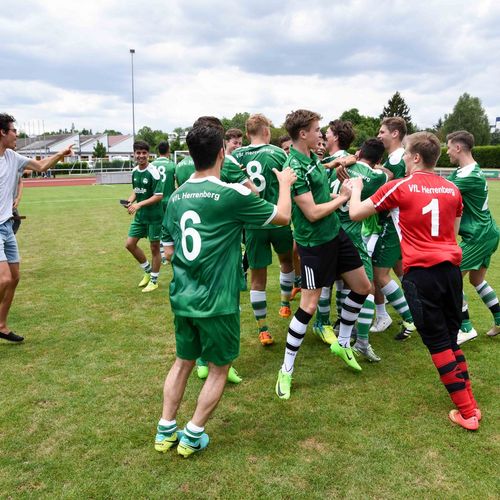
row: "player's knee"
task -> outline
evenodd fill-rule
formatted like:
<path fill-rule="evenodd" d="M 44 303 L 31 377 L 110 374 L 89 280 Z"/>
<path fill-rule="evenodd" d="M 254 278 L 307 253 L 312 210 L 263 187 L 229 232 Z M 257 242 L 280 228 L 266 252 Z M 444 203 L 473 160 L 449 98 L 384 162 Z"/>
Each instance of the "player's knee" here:
<path fill-rule="evenodd" d="M 137 246 L 135 242 L 130 240 L 127 240 L 125 244 L 125 248 L 130 252 L 132 252 L 136 247 Z"/>
<path fill-rule="evenodd" d="M 2 289 L 2 290 L 12 285 L 12 277 L 10 273 L 2 273 L 0 276 L 0 289 Z"/>

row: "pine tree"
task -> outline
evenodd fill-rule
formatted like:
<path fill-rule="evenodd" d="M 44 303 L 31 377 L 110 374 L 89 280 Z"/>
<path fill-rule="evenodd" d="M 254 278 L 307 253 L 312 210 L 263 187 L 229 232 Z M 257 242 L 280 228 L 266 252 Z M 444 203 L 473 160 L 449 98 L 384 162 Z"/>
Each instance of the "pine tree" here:
<path fill-rule="evenodd" d="M 400 117 L 404 119 L 407 125 L 408 133 L 412 133 L 414 130 L 414 126 L 411 120 L 410 110 L 404 99 L 398 91 L 389 99 L 387 104 L 384 108 L 382 114 L 380 115 L 380 119 L 387 117 Z"/>
<path fill-rule="evenodd" d="M 105 158 L 106 156 L 106 149 L 104 145 L 99 141 L 98 140 L 93 150 L 93 154 L 95 158 Z"/>
<path fill-rule="evenodd" d="M 459 98 L 453 109 L 452 113 L 444 116 L 443 131 L 445 135 L 458 130 L 466 130 L 474 135 L 476 145 L 489 145 L 491 137 L 489 121 L 484 109 L 479 98 L 473 97 L 467 93 L 463 93 Z"/>

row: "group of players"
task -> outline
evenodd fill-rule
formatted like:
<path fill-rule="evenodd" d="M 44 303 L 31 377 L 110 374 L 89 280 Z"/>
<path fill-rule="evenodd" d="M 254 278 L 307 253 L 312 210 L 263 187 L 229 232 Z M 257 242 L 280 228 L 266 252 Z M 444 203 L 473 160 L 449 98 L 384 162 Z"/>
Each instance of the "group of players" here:
<path fill-rule="evenodd" d="M 401 316 L 402 327 L 395 339 L 406 340 L 417 328 L 457 409 L 450 412 L 450 420 L 471 431 L 478 428 L 481 414 L 472 393 L 465 358 L 458 345 L 477 336 L 467 312 L 467 302 L 462 291 L 462 274 L 466 274 L 493 315 L 494 325 L 487 334 L 492 337 L 500 333 L 500 306 L 494 291 L 485 280 L 486 271 L 499 242 L 499 231 L 488 209 L 487 183 L 472 155 L 474 136 L 462 130 L 447 137 L 448 155 L 457 168 L 447 181 L 432 171 L 441 153 L 439 139 L 426 131 L 407 136 L 405 120 L 395 116 L 381 121 L 378 137 L 365 141 L 355 156 L 346 153 L 355 137 L 351 122 L 331 121 L 325 133 L 321 132 L 319 115 L 306 109 L 289 113 L 284 124 L 290 136 L 280 138 L 280 147 L 271 144 L 271 122 L 261 114 L 251 115 L 245 125 L 250 145 L 242 147 L 242 131 L 233 128 L 225 132 L 217 117 L 200 117 L 186 138 L 190 155 L 176 165 L 168 159 L 168 144 L 160 144 L 160 158 L 148 165 L 149 145 L 139 142 L 133 147 L 138 165 L 133 172 L 133 191 L 127 203 L 129 212 L 136 215 L 126 244 L 145 272 L 140 285 L 145 293 L 156 289 L 162 248 L 173 266 L 174 277 L 170 286 L 170 303 L 174 312 L 177 358 L 165 381 L 163 410 L 154 445 L 162 453 L 175 445 L 183 457 L 205 448 L 209 441 L 203 427 L 220 399 L 226 379 L 236 383 L 242 380 L 230 365 L 239 353 L 239 291 L 244 289 L 240 247 L 243 227 L 247 264 L 250 270 L 250 300 L 257 323 L 259 340 L 265 346 L 274 342 L 267 324 L 266 273 L 275 250 L 280 263 L 281 318 L 291 317 L 291 298 L 300 292 L 300 304 L 289 324 L 284 358 L 276 384 L 276 393 L 280 399 L 290 399 L 295 358 L 314 314 L 313 331 L 353 370 L 362 371 L 356 357 L 380 361 L 369 342 L 369 332 L 383 332 L 393 322 L 384 307 L 387 300 Z M 193 417 L 181 432 L 175 419 L 188 377 L 196 363 L 199 377 L 206 379 Z M 149 235 L 153 256 L 151 265 L 136 245 L 139 238 Z M 336 288 L 337 323 L 333 326 L 329 318 L 333 283 Z M 391 268 L 402 282 L 404 291 L 391 276 Z M 168 201 L 164 215 L 159 200 Z M 463 238 L 458 247 L 455 229 Z M 155 223 L 148 224 L 155 209 Z"/>

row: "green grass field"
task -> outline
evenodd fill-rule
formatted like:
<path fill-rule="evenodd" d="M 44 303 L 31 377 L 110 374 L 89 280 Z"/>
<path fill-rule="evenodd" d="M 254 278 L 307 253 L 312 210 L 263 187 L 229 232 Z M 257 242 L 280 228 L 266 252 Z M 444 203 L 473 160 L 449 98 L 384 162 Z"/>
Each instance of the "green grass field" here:
<path fill-rule="evenodd" d="M 480 430 L 472 434 L 452 425 L 446 417 L 452 405 L 418 336 L 402 344 L 392 340 L 398 326 L 394 324 L 388 332 L 373 335 L 371 341 L 382 362 L 376 365 L 363 364 L 362 373 L 352 373 L 309 331 L 298 357 L 291 400 L 282 402 L 273 394 L 276 376 L 282 362 L 288 321 L 278 318 L 279 294 L 276 263 L 272 269 L 268 289 L 270 327 L 277 343 L 269 348 L 259 346 L 247 292 L 242 294 L 242 326 L 241 355 L 234 365 L 245 379 L 240 386 L 229 386 L 207 429 L 212 439 L 208 450 L 186 461 L 173 452 L 162 456 L 153 450 L 153 437 L 161 410 L 163 377 L 175 357 L 173 327 L 167 292 L 172 273 L 170 266 L 163 266 L 159 291 L 144 296 L 136 286 L 142 273 L 123 246 L 130 218 L 117 200 L 129 194 L 129 186 L 85 186 L 25 189 L 21 212 L 27 216 L 18 234 L 22 257 L 22 277 L 10 316 L 10 327 L 27 338 L 23 345 L 0 344 L 1 387 L 0 392 L 0 498 L 341 498 L 498 498 L 499 416 L 498 341 L 484 335 L 491 325 L 491 315 L 467 283 L 472 318 L 480 338 L 464 346 L 475 391 L 484 415 Z M 202 382 L 192 375 L 177 420 L 182 427 L 190 417 Z M 487 279 L 500 293 L 500 252 L 495 254 Z M 500 183 L 491 183 L 490 204 L 500 222 Z"/>

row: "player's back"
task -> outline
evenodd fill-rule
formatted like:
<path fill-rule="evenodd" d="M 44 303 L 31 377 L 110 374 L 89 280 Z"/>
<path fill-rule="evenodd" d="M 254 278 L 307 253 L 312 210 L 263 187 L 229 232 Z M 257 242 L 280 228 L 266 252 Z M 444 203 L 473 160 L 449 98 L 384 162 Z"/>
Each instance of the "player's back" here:
<path fill-rule="evenodd" d="M 488 185 L 485 177 L 477 162 L 466 166 L 458 168 L 447 178 L 458 187 L 462 195 L 464 208 L 459 233 L 464 240 L 481 239 L 499 231 L 488 207 Z"/>
<path fill-rule="evenodd" d="M 195 170 L 194 162 L 191 156 L 186 156 L 176 165 L 175 170 L 175 176 L 178 187 L 185 183 L 194 172 Z"/>
<path fill-rule="evenodd" d="M 169 159 L 165 157 L 160 157 L 155 159 L 152 163 L 157 169 L 164 184 L 163 198 L 162 203 L 166 203 L 171 194 L 175 191 L 175 174 L 176 166 L 174 162 Z"/>
<path fill-rule="evenodd" d="M 167 242 L 172 241 L 175 249 L 172 261 L 174 276 L 170 289 L 171 303 L 175 313 L 182 316 L 197 317 L 207 317 L 234 313 L 238 311 L 241 264 L 241 231 L 244 223 L 255 219 L 256 223 L 263 224 L 275 215 L 274 206 L 266 203 L 254 196 L 248 188 L 237 184 L 227 184 L 214 177 L 190 178 L 170 198 L 164 222 L 167 230 L 161 240 Z"/>
<path fill-rule="evenodd" d="M 374 203 L 375 208 L 392 209 L 391 214 L 401 239 L 401 245 L 403 256 L 403 264 L 406 271 L 411 266 L 424 267 L 430 267 L 446 260 L 458 265 L 461 259 L 461 251 L 456 242 L 454 225 L 456 219 L 462 213 L 462 201 L 460 193 L 456 186 L 447 180 L 432 172 L 422 171 L 417 171 L 403 179 L 393 180 L 386 184 L 371 198 Z"/>
<path fill-rule="evenodd" d="M 233 154 L 236 160 L 245 167 L 247 174 L 256 187 L 259 192 L 260 197 L 272 203 L 277 203 L 279 189 L 279 185 L 276 177 L 273 171 L 273 167 L 281 171 L 287 159 L 286 155 L 282 149 L 271 144 L 262 144 L 258 145 L 251 145 L 236 149 Z"/>
<path fill-rule="evenodd" d="M 381 171 L 372 169 L 368 164 L 362 161 L 356 163 L 348 167 L 347 172 L 350 178 L 354 178 L 359 177 L 363 179 L 363 186 L 361 194 L 361 200 L 364 200 L 376 192 L 387 180 L 387 175 Z M 349 216 L 349 202 L 344 203 L 337 212 L 343 229 L 349 234 L 357 233 L 357 236 L 360 237 L 362 225 L 362 222 L 352 221 Z M 337 177 L 336 171 L 333 169 L 330 179 L 330 184 L 333 194 L 339 194 L 342 182 Z"/>

